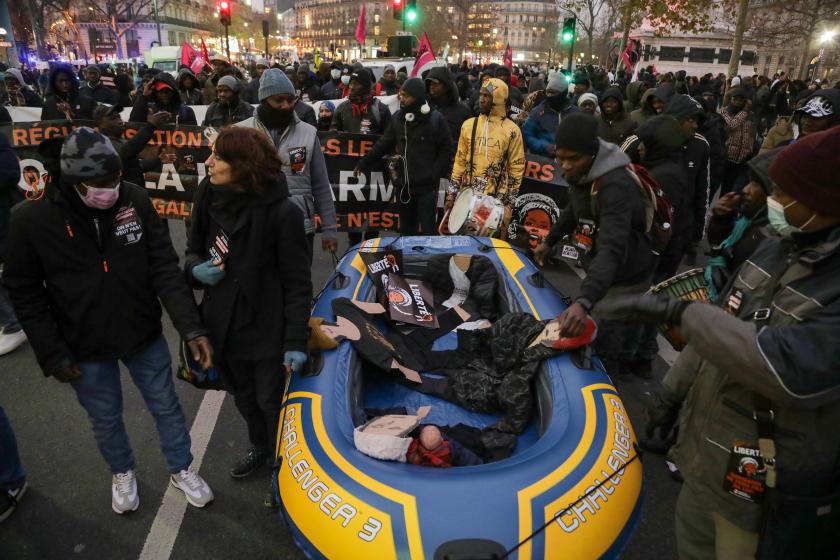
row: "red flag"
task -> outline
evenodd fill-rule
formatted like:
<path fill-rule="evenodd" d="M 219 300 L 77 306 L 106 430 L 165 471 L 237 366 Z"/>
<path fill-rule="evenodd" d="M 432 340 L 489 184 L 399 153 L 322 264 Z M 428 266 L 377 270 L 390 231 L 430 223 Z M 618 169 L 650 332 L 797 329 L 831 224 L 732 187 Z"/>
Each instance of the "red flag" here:
<path fill-rule="evenodd" d="M 355 38 L 360 45 L 364 45 L 365 41 L 366 29 L 366 11 L 365 6 L 363 3 L 361 7 L 360 15 L 355 34 Z"/>
<path fill-rule="evenodd" d="M 630 39 L 621 55 L 622 60 L 628 73 L 633 73 L 633 66 L 632 57 L 635 52 L 635 41 L 632 39 Z"/>
<path fill-rule="evenodd" d="M 205 61 L 209 62 L 210 59 L 208 51 L 203 36 L 201 39 L 201 55 L 202 57 Z"/>
<path fill-rule="evenodd" d="M 508 42 L 504 55 L 503 60 L 503 65 L 507 67 L 508 69 L 512 69 L 513 64 L 512 57 L 512 48 Z"/>
<path fill-rule="evenodd" d="M 188 43 L 184 41 L 181 47 L 181 65 L 186 66 L 190 66 L 192 62 L 198 54 L 196 50 Z"/>
<path fill-rule="evenodd" d="M 191 71 L 195 74 L 197 74 L 202 71 L 204 67 L 207 62 L 203 57 L 197 56 L 193 61 L 190 66 Z"/>
<path fill-rule="evenodd" d="M 415 77 L 421 74 L 423 67 L 429 63 L 434 62 L 435 60 L 434 52 L 426 32 L 424 32 L 420 40 L 416 54 L 414 65 L 410 74 L 410 77 Z"/>

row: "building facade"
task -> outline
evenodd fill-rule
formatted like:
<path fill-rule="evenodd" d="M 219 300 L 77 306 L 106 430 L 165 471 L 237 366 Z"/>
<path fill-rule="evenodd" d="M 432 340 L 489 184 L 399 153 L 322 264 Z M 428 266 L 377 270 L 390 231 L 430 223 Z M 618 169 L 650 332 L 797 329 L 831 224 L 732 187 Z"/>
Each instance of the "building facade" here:
<path fill-rule="evenodd" d="M 482 60 L 486 59 L 497 60 L 502 58 L 508 44 L 512 48 L 514 62 L 540 63 L 548 60 L 549 50 L 556 48 L 556 35 L 558 30 L 559 12 L 556 3 L 536 0 L 505 0 L 492 3 L 475 3 L 470 11 L 467 27 L 468 31 L 467 56 Z"/>
<path fill-rule="evenodd" d="M 386 49 L 387 45 L 386 37 L 395 33 L 396 27 L 389 4 L 382 2 L 360 2 L 356 0 L 305 0 L 296 2 L 294 12 L 294 30 L 293 39 L 301 55 L 311 54 L 317 49 L 327 58 L 340 58 L 346 60 L 365 57 L 374 57 L 377 51 Z M 355 35 L 363 3 L 365 7 L 366 19 L 366 30 L 365 43 L 361 46 L 356 40 Z"/>

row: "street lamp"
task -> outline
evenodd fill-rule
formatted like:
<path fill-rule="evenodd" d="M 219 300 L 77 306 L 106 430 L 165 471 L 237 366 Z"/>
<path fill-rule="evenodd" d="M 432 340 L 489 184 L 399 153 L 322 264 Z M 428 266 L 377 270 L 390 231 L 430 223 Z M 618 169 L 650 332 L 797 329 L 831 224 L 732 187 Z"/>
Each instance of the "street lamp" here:
<path fill-rule="evenodd" d="M 819 43 L 825 43 L 832 42 L 837 33 L 837 30 L 825 30 L 821 35 L 819 39 Z"/>

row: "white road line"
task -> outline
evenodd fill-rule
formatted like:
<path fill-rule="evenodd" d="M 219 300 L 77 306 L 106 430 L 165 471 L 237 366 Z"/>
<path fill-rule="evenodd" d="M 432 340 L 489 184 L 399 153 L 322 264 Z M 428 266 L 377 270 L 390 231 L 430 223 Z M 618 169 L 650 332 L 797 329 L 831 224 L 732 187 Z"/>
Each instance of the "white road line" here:
<path fill-rule="evenodd" d="M 680 353 L 673 349 L 669 342 L 660 335 L 657 335 L 657 341 L 659 350 L 658 354 L 669 367 L 673 365 Z M 585 279 L 585 273 L 583 269 L 563 262 L 565 264 L 581 279 Z"/>
<path fill-rule="evenodd" d="M 182 492 L 168 484 L 167 489 L 152 525 L 139 557 L 140 560 L 169 560 L 185 513 L 188 505 Z M 220 410 L 226 395 L 225 391 L 206 391 L 190 432 L 193 461 L 192 465 L 195 471 L 199 470 L 211 436 L 217 422 Z"/>

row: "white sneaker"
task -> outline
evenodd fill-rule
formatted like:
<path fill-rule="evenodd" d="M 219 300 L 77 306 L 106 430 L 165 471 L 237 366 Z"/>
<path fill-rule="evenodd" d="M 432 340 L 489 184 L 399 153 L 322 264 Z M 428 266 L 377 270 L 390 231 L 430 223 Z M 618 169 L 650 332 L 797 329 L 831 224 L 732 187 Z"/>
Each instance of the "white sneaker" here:
<path fill-rule="evenodd" d="M 119 473 L 112 476 L 112 510 L 121 515 L 130 512 L 136 511 L 139 506 L 139 498 L 136 479 L 133 469 L 123 473 Z"/>
<path fill-rule="evenodd" d="M 0 330 L 0 356 L 10 353 L 22 345 L 28 340 L 23 330 L 12 333 L 6 333 L 2 330 Z"/>
<path fill-rule="evenodd" d="M 185 493 L 186 500 L 192 505 L 200 508 L 204 507 L 214 500 L 214 495 L 208 484 L 190 466 L 187 470 L 183 470 L 176 474 L 172 474 L 170 479 L 171 485 Z"/>

